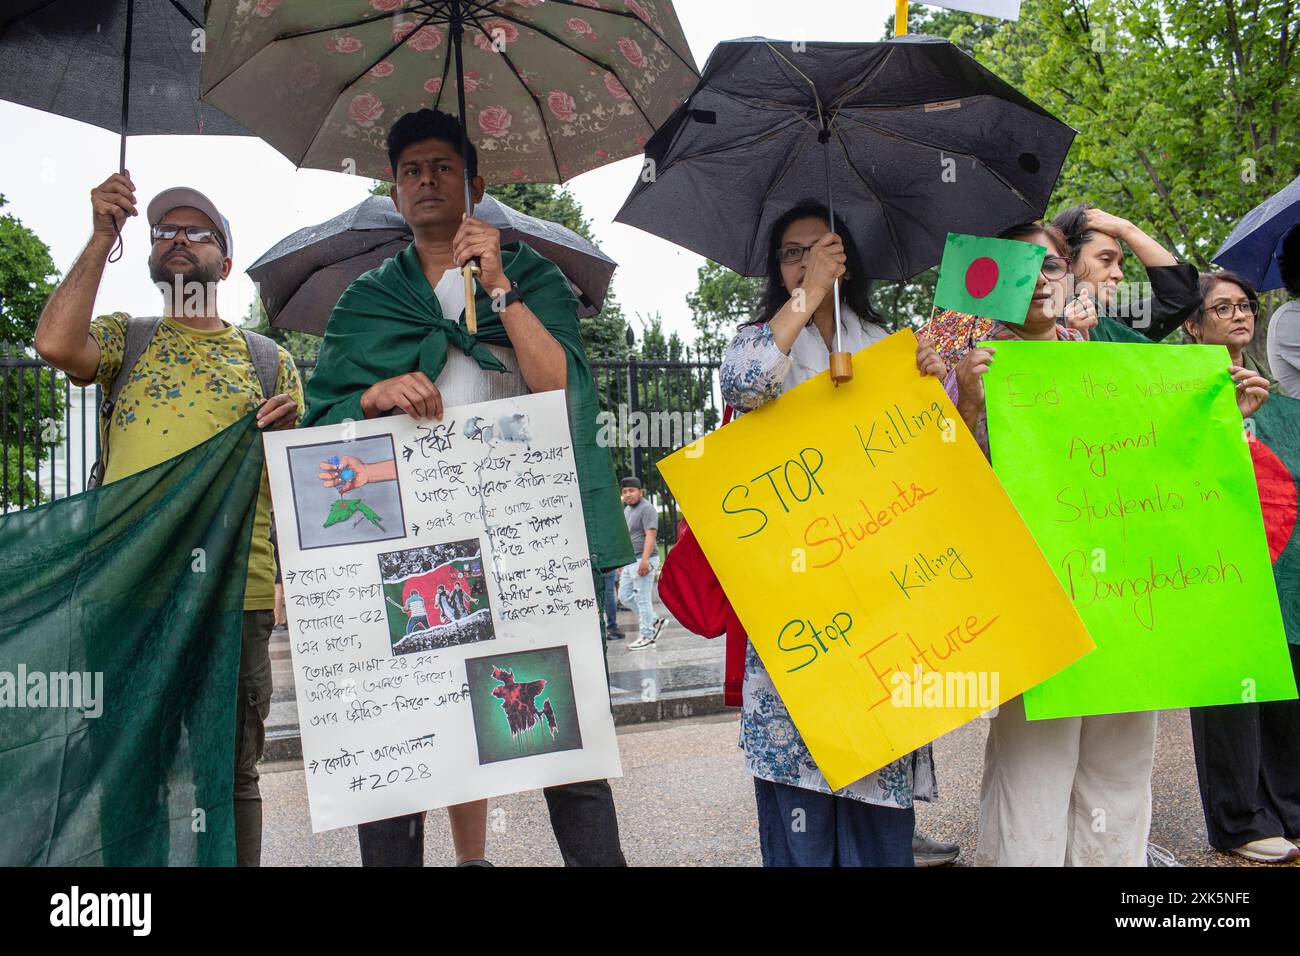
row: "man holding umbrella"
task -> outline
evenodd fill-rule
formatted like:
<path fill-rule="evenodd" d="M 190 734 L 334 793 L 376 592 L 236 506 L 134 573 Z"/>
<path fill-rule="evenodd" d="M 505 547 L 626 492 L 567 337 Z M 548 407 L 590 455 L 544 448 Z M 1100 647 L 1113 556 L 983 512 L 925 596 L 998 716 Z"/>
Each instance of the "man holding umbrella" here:
<path fill-rule="evenodd" d="M 471 202 L 481 199 L 485 184 L 477 172 L 477 154 L 455 116 L 424 108 L 395 121 L 386 140 L 395 183 L 391 197 L 415 238 L 406 249 L 349 285 L 330 316 L 317 367 L 307 390 L 307 426 L 404 413 L 418 419 L 441 418 L 444 407 L 556 389 L 565 390 L 596 588 L 601 586 L 600 571 L 633 560 L 608 451 L 596 444 L 597 396 L 578 328 L 575 296 L 560 270 L 522 242 L 501 245 L 498 229 L 466 216 L 464 176 L 471 179 Z M 624 865 L 612 795 L 606 780 L 545 788 L 553 829 L 566 865 Z M 421 865 L 424 821 L 418 814 L 361 825 L 359 834 L 364 865 Z M 480 861 L 485 848 L 486 800 L 451 808 L 458 863 Z M 476 298 L 479 327 L 474 335 L 465 328 L 466 291 L 460 266 L 477 257 L 481 270 Z"/>
<path fill-rule="evenodd" d="M 233 240 L 230 224 L 206 195 L 185 186 L 162 191 L 146 207 L 153 240 L 148 260 L 150 275 L 162 294 L 162 318 L 128 317 L 123 312 L 92 319 L 92 311 L 105 266 L 123 223 L 137 213 L 134 182 L 125 173 L 112 175 L 91 193 L 93 228 L 91 239 L 43 310 L 33 343 L 39 355 L 81 387 L 97 383 L 108 398 L 101 410 L 102 449 L 95 473 L 105 483 L 132 475 L 189 450 L 256 410 L 259 428 L 293 428 L 301 401 L 301 384 L 291 355 L 267 338 L 233 327 L 219 316 L 217 288 L 231 271 Z M 264 472 L 248 559 L 235 731 L 234 814 L 238 865 L 259 865 L 262 817 L 257 765 L 262 755 L 272 690 L 269 638 L 273 625 L 275 562 L 271 537 L 269 484 Z"/>

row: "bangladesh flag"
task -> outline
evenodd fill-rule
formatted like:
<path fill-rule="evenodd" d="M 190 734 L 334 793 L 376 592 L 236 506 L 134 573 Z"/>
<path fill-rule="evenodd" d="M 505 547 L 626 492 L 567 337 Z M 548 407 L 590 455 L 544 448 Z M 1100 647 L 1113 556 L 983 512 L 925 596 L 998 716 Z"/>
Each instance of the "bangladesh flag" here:
<path fill-rule="evenodd" d="M 233 804 L 235 718 L 247 560 L 263 465 L 262 436 L 252 414 L 178 457 L 95 490 L 0 517 L 0 866 L 230 865 L 235 863 Z"/>
<path fill-rule="evenodd" d="M 1253 418 L 1255 435 L 1250 444 L 1272 564 L 1288 643 L 1300 645 L 1300 532 L 1297 528 L 1297 519 L 1300 483 L 1300 401 L 1274 393 Z"/>
<path fill-rule="evenodd" d="M 1039 244 L 969 235 L 948 233 L 934 297 L 935 307 L 1018 325 L 1023 324 L 1047 250 Z"/>
<path fill-rule="evenodd" d="M 399 580 L 386 580 L 383 585 L 385 596 L 395 608 L 405 607 L 414 593 L 424 602 L 428 627 L 438 627 L 471 615 L 489 605 L 485 579 L 480 558 L 475 556 L 450 560 L 429 571 L 412 575 Z M 406 620 L 401 612 L 388 614 L 391 643 L 398 644 L 406 635 Z"/>

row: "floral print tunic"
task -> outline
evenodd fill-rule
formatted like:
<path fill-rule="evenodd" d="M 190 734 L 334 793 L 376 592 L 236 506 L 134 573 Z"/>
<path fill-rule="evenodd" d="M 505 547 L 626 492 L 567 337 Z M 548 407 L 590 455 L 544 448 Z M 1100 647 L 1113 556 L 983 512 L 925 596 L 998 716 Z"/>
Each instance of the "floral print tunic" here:
<path fill-rule="evenodd" d="M 914 800 L 930 801 L 938 796 L 930 744 L 837 791 L 832 791 L 815 763 L 752 643 L 746 646 L 740 743 L 748 772 L 756 778 L 882 806 L 904 809 L 912 807 Z M 753 410 L 829 367 L 829 353 L 817 329 L 812 324 L 801 331 L 788 356 L 775 345 L 769 325 L 742 326 L 725 351 L 720 373 L 722 397 L 739 413 Z M 842 348 L 853 353 L 886 336 L 884 330 L 874 324 L 861 322 L 845 307 Z"/>

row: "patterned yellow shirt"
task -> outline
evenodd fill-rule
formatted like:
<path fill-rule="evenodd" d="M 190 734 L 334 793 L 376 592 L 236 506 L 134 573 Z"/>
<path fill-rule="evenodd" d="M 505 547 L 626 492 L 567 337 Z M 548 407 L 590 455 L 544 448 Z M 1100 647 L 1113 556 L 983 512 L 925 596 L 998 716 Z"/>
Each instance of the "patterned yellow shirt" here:
<path fill-rule="evenodd" d="M 125 383 L 109 426 L 109 453 L 104 483 L 133 474 L 185 452 L 236 422 L 263 402 L 260 385 L 242 330 L 228 325 L 218 330 L 196 330 L 167 317 L 161 324 Z M 244 606 L 246 610 L 262 610 L 274 607 L 274 558 L 270 538 L 270 486 L 264 470 L 251 543 Z M 102 353 L 94 381 L 106 394 L 123 361 L 127 314 L 115 313 L 94 319 L 90 330 Z M 304 405 L 301 384 L 293 358 L 280 347 L 276 392 L 289 394 L 297 404 L 300 418 Z"/>

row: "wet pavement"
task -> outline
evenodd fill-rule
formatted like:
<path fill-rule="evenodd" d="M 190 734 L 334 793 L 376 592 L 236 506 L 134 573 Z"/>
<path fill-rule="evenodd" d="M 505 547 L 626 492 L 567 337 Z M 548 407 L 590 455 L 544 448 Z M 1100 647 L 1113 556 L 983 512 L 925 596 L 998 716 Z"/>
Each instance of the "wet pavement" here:
<path fill-rule="evenodd" d="M 752 780 L 744 770 L 735 711 L 708 717 L 620 727 L 618 738 L 625 776 L 612 782 L 624 851 L 630 864 L 642 866 L 755 866 L 760 864 Z M 1188 866 L 1254 865 L 1208 848 L 1196 784 L 1187 712 L 1174 710 L 1160 715 L 1155 771 L 1152 841 L 1172 852 Z M 264 832 L 263 862 L 267 865 L 359 865 L 359 856 L 354 827 L 312 835 L 300 762 L 263 764 Z M 968 865 L 974 854 L 979 786 L 987 722 L 977 720 L 935 742 L 940 801 L 917 806 L 918 827 L 935 837 L 960 843 L 963 853 L 958 865 Z M 561 865 L 540 791 L 490 800 L 488 855 L 498 866 Z M 446 814 L 438 810 L 427 815 L 425 864 L 448 865 L 453 858 Z"/>
<path fill-rule="evenodd" d="M 656 597 L 656 612 L 669 620 L 656 643 L 642 650 L 628 648 L 637 635 L 636 613 L 621 609 L 618 620 L 626 639 L 609 642 L 607 657 L 624 777 L 612 781 L 628 863 L 645 866 L 712 865 L 759 866 L 760 862 L 752 780 L 745 772 L 738 745 L 738 713 L 722 707 L 720 692 L 725 651 L 724 638 L 707 640 L 687 632 L 663 610 Z M 277 631 L 271 640 L 275 690 L 268 730 L 268 758 L 262 765 L 265 865 L 360 865 L 354 828 L 312 835 L 301 762 L 297 759 L 297 726 L 287 634 Z M 1172 852 L 1187 866 L 1258 866 L 1208 847 L 1197 785 L 1187 711 L 1160 714 L 1154 774 L 1152 842 Z M 934 743 L 940 800 L 917 806 L 918 827 L 935 838 L 959 843 L 963 852 L 957 865 L 968 865 L 975 851 L 979 789 L 987 722 L 977 719 Z M 561 865 L 550 829 L 542 793 L 528 792 L 490 801 L 488 857 L 499 865 Z M 445 812 L 430 812 L 426 826 L 426 865 L 446 865 L 453 857 Z"/>

